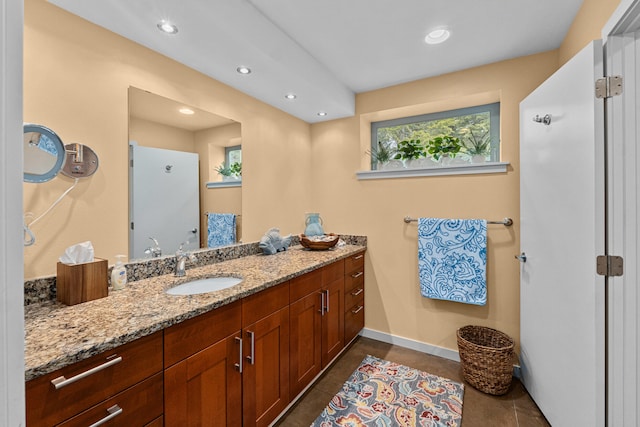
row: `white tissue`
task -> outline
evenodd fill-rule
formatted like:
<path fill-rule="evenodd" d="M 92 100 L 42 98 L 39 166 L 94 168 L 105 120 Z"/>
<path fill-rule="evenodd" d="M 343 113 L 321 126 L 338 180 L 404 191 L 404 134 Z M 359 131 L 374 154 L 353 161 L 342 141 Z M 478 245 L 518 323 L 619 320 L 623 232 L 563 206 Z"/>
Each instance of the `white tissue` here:
<path fill-rule="evenodd" d="M 94 261 L 94 250 L 91 241 L 86 241 L 66 248 L 64 254 L 60 256 L 59 261 L 65 264 L 77 264 L 90 262 Z"/>

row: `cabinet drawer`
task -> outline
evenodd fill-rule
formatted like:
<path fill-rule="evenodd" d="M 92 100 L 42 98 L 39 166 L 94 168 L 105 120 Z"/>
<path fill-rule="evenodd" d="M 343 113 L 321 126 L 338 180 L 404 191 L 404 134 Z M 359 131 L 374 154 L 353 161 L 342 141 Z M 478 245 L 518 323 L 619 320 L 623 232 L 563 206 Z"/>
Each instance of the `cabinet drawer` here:
<path fill-rule="evenodd" d="M 27 424 L 31 427 L 36 426 L 52 426 L 75 415 L 162 370 L 162 331 L 153 334 L 61 369 L 30 381 L 26 383 Z M 58 382 L 58 389 L 53 385 Z M 63 379 L 72 380 L 65 383 Z"/>
<path fill-rule="evenodd" d="M 345 312 L 345 345 L 358 335 L 358 334 L 364 327 L 364 313 L 365 311 L 363 302 L 354 306 L 350 309 Z"/>
<path fill-rule="evenodd" d="M 284 283 L 267 289 L 242 299 L 242 325 L 245 326 L 254 323 L 263 318 L 289 305 L 289 282 Z"/>
<path fill-rule="evenodd" d="M 345 274 L 351 273 L 355 271 L 364 271 L 364 251 L 350 256 L 344 260 L 345 264 Z"/>
<path fill-rule="evenodd" d="M 202 350 L 241 329 L 241 300 L 236 302 L 226 305 L 173 326 L 164 330 L 164 367 L 168 367 Z"/>
<path fill-rule="evenodd" d="M 345 291 L 345 305 L 344 303 L 345 310 L 350 310 L 353 306 L 358 304 L 363 305 L 364 301 L 364 285 L 359 285 L 348 291 Z"/>
<path fill-rule="evenodd" d="M 106 427 L 111 426 L 120 426 L 141 427 L 147 425 L 163 414 L 163 376 L 161 372 L 152 377 L 130 388 L 78 415 L 59 425 L 59 427 L 87 427 L 104 419 L 104 423 L 99 425 Z"/>
<path fill-rule="evenodd" d="M 357 287 L 364 287 L 364 269 L 361 270 L 357 270 L 353 272 L 345 274 L 345 291 L 348 291 Z"/>
<path fill-rule="evenodd" d="M 318 269 L 296 277 L 290 281 L 290 302 L 294 302 L 308 295 L 313 292 L 317 292 L 322 286 L 322 269 Z"/>
<path fill-rule="evenodd" d="M 343 278 L 345 270 L 344 269 L 344 260 L 341 260 L 326 266 L 322 268 L 322 284 L 326 285 L 333 282 L 338 279 Z"/>

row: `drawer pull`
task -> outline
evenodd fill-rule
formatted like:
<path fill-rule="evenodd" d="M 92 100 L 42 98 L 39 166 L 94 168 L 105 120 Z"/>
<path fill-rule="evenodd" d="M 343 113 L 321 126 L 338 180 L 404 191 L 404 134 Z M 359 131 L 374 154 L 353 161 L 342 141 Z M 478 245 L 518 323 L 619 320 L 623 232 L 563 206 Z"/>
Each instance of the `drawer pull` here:
<path fill-rule="evenodd" d="M 354 315 L 360 312 L 364 307 L 362 305 L 357 308 L 358 309 L 352 310 L 352 314 L 354 314 Z"/>
<path fill-rule="evenodd" d="M 100 365 L 90 369 L 75 376 L 68 379 L 63 376 L 61 376 L 55 379 L 51 380 L 52 385 L 54 386 L 56 390 L 60 389 L 73 383 L 96 373 L 116 364 L 120 363 L 123 357 L 114 355 L 109 357 L 115 357 Z"/>
<path fill-rule="evenodd" d="M 363 275 L 364 273 L 362 271 L 351 275 L 352 279 L 353 277 L 354 279 L 359 277 Z"/>
<path fill-rule="evenodd" d="M 358 255 L 353 258 L 353 260 L 357 260 L 362 259 L 364 255 L 362 254 Z"/>
<path fill-rule="evenodd" d="M 351 295 L 355 297 L 356 296 L 360 295 L 363 291 L 363 288 L 360 288 L 358 289 L 354 292 L 351 293 Z"/>
<path fill-rule="evenodd" d="M 107 409 L 108 415 L 100 420 L 90 425 L 89 427 L 96 427 L 101 425 L 111 420 L 122 413 L 123 409 L 116 404 L 111 407 Z"/>

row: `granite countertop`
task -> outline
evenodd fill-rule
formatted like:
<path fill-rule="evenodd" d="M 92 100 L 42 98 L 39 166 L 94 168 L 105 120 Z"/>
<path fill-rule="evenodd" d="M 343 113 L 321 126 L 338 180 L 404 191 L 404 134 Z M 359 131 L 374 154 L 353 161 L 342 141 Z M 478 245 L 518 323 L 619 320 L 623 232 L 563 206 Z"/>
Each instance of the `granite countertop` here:
<path fill-rule="evenodd" d="M 363 246 L 347 245 L 330 251 L 310 251 L 298 246 L 291 247 L 287 251 L 268 256 L 254 255 L 195 268 L 187 268 L 187 276 L 179 278 L 172 275 L 166 275 L 130 282 L 124 290 L 110 292 L 108 297 L 72 306 L 54 302 L 25 306 L 25 381 L 32 379 L 163 329 L 293 278 L 364 250 Z M 244 278 L 240 284 L 224 290 L 191 296 L 174 296 L 166 294 L 164 290 L 188 281 L 221 275 L 229 275 Z"/>

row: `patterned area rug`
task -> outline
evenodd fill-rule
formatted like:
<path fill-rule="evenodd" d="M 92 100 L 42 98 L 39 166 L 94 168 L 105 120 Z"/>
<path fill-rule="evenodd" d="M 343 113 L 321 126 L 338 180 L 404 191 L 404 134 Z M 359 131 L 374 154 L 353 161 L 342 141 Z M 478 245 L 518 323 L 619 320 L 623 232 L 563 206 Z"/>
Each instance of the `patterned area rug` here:
<path fill-rule="evenodd" d="M 312 425 L 312 427 L 351 426 L 409 426 L 450 427 L 459 426 L 461 422 L 464 385 L 459 383 L 402 365 L 368 355 L 361 363 Z"/>

